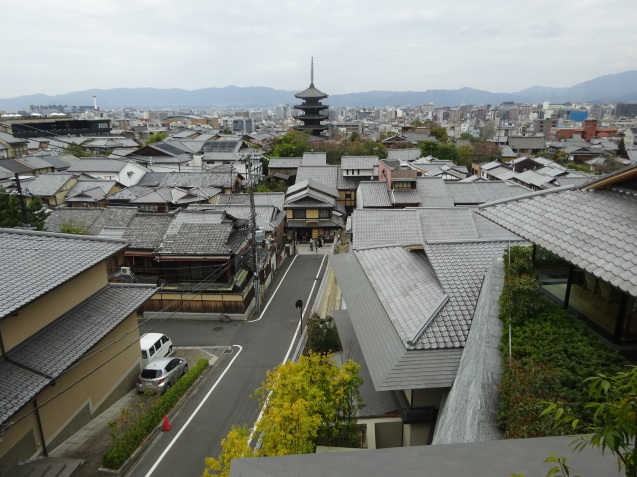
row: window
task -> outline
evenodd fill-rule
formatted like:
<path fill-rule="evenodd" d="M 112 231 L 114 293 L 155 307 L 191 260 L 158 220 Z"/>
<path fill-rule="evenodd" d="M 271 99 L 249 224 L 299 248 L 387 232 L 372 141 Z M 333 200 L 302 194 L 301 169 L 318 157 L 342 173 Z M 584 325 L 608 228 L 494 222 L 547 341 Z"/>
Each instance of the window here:
<path fill-rule="evenodd" d="M 293 209 L 293 218 L 296 219 L 305 219 L 306 217 L 306 213 L 305 209 Z"/>
<path fill-rule="evenodd" d="M 319 218 L 322 219 L 329 219 L 331 215 L 331 210 L 329 209 L 319 209 Z"/>

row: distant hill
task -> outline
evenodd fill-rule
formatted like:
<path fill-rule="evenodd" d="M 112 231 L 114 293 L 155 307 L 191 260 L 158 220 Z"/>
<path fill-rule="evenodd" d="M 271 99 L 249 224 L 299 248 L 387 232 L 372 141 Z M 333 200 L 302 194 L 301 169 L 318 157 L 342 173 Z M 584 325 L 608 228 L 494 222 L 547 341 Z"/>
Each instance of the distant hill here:
<path fill-rule="evenodd" d="M 603 76 L 565 88 L 557 88 L 546 86 L 536 86 L 514 93 L 494 93 L 466 87 L 454 90 L 429 90 L 422 92 L 375 91 L 337 95 L 331 95 L 324 103 L 333 106 L 350 106 L 373 107 L 419 105 L 431 102 L 437 105 L 455 106 L 465 104 L 498 104 L 504 101 L 535 103 L 546 101 L 561 103 L 568 102 L 612 103 L 637 101 L 637 69 L 621 73 Z M 92 94 L 96 93 L 99 107 L 106 109 L 130 107 L 141 109 L 167 109 L 190 108 L 194 109 L 268 107 L 280 104 L 296 105 L 299 101 L 293 95 L 304 88 L 302 84 L 298 91 L 287 91 L 264 87 L 243 87 L 229 86 L 222 88 L 207 88 L 189 91 L 181 89 L 131 88 L 119 88 L 107 90 L 88 90 L 52 96 L 38 94 L 0 100 L 0 110 L 13 111 L 28 110 L 30 105 L 66 105 L 73 106 L 92 105 Z"/>

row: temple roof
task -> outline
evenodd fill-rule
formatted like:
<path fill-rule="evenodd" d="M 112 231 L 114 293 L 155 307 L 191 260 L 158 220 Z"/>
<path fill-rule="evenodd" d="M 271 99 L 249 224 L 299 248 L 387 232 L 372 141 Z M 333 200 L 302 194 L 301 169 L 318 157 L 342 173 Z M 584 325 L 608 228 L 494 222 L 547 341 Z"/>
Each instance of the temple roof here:
<path fill-rule="evenodd" d="M 316 88 L 312 82 L 309 87 L 305 90 L 299 93 L 295 94 L 295 97 L 301 99 L 321 99 L 326 98 L 329 96 Z"/>

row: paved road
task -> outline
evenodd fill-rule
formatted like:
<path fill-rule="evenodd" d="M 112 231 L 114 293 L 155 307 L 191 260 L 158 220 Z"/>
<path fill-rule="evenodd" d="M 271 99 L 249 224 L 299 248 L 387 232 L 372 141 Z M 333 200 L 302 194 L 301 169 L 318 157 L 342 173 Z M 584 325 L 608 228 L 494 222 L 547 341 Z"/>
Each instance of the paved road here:
<path fill-rule="evenodd" d="M 172 430 L 159 435 L 128 473 L 129 477 L 200 476 L 204 473 L 204 457 L 217 457 L 221 449 L 220 442 L 227 434 L 233 424 L 253 424 L 259 413 L 257 401 L 249 397 L 261 384 L 267 371 L 283 361 L 297 335 L 299 313 L 293 306 L 298 298 L 302 299 L 305 306 L 310 296 L 315 294 L 320 284 L 320 277 L 316 279 L 326 256 L 320 255 L 297 255 L 287 269 L 282 271 L 272 285 L 260 315 L 250 322 L 166 321 L 158 329 L 170 336 L 176 346 L 232 346 L 233 352 L 224 354 L 212 371 L 171 420 Z M 152 321 L 144 324 L 141 330 L 156 325 Z"/>

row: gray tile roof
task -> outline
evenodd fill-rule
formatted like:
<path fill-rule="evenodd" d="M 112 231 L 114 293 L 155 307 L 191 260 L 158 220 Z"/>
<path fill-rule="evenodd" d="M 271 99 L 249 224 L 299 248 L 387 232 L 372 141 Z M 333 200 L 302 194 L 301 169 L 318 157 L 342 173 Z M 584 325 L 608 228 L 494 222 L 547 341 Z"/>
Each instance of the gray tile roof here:
<path fill-rule="evenodd" d="M 357 193 L 358 196 L 357 201 L 357 208 L 390 208 L 392 207 L 387 186 L 384 182 L 367 182 L 365 181 L 360 183 Z M 358 203 L 358 198 L 360 198 L 360 203 Z"/>
<path fill-rule="evenodd" d="M 297 168 L 301 166 L 302 162 L 302 157 L 286 157 L 284 158 L 274 157 L 269 159 L 268 168 L 283 168 L 287 169 L 292 168 Z"/>
<path fill-rule="evenodd" d="M 484 442 L 432 445 L 310 454 L 236 459 L 232 461 L 230 477 L 332 477 L 337 476 L 360 477 L 381 477 L 394 476 L 417 477 L 484 477 L 505 476 L 514 473 L 532 477 L 545 476 L 551 466 L 544 462 L 552 452 L 568 457 L 568 464 L 580 477 L 621 477 L 616 460 L 609 452 L 604 453 L 598 448 L 586 447 L 580 452 L 574 452 L 570 444 L 575 438 L 567 436 L 527 439 L 512 439 Z"/>
<path fill-rule="evenodd" d="M 160 254 L 213 255 L 229 255 L 232 251 L 229 245 L 233 228 L 233 223 L 227 219 L 225 214 L 221 211 L 199 211 L 187 209 L 179 211 L 173 218 L 165 233 L 162 242 L 156 251 Z"/>
<path fill-rule="evenodd" d="M 270 192 L 268 193 L 254 193 L 254 199 L 255 205 L 271 205 L 283 211 L 283 204 L 285 200 L 285 192 Z M 249 205 L 250 198 L 249 194 L 224 194 L 219 196 L 217 204 L 220 205 Z"/>
<path fill-rule="evenodd" d="M 61 208 L 53 210 L 46 219 L 46 229 L 53 232 L 59 232 L 62 227 L 66 224 L 71 223 L 78 225 L 86 229 L 90 235 L 98 235 L 104 227 L 125 227 L 133 218 L 137 212 L 136 207 L 111 206 L 104 208 Z"/>
<path fill-rule="evenodd" d="M 395 189 L 393 190 L 389 190 L 389 196 L 392 204 L 409 204 L 420 205 L 421 201 L 421 197 L 417 189 L 411 189 L 403 190 Z"/>
<path fill-rule="evenodd" d="M 421 205 L 424 207 L 453 207 L 454 202 L 446 183 L 442 178 L 436 177 L 422 177 L 417 180 L 417 189 L 421 199 Z"/>
<path fill-rule="evenodd" d="M 407 148 L 403 149 L 388 149 L 388 159 L 397 159 L 403 161 L 415 161 L 421 157 L 421 152 L 419 148 Z"/>
<path fill-rule="evenodd" d="M 12 415 L 69 368 L 76 363 L 112 330 L 156 292 L 157 287 L 146 285 L 110 284 L 7 353 L 6 357 L 12 362 L 0 358 L 0 372 L 3 377 L 0 387 L 0 424 L 9 419 Z"/>
<path fill-rule="evenodd" d="M 327 163 L 326 152 L 305 152 L 302 157 L 302 166 L 325 166 Z"/>
<path fill-rule="evenodd" d="M 19 162 L 12 158 L 4 158 L 0 160 L 0 167 L 7 170 L 11 171 L 12 175 L 16 173 L 23 174 L 27 173 L 28 174 L 33 174 L 33 169 Z"/>
<path fill-rule="evenodd" d="M 0 318 L 3 318 L 95 265 L 125 248 L 125 242 L 119 240 L 42 232 L 20 231 L 12 229 L 0 229 L 0 263 L 0 279 L 4 285 L 0 289 Z"/>
<path fill-rule="evenodd" d="M 637 236 L 637 196 L 634 191 L 616 188 L 588 190 L 561 190 L 553 193 L 535 194 L 519 199 L 484 205 L 478 209 L 478 213 L 530 241 L 547 249 L 567 261 L 608 282 L 633 296 L 637 297 L 637 246 L 635 240 Z"/>
<path fill-rule="evenodd" d="M 138 213 L 129 223 L 125 232 L 123 238 L 130 243 L 130 249 L 156 250 L 159 247 L 166 232 L 173 218 L 174 214 L 148 214 Z"/>
<path fill-rule="evenodd" d="M 418 350 L 406 348 L 390 319 L 384 306 L 367 277 L 366 272 L 354 253 L 330 256 L 330 263 L 334 270 L 348 310 L 376 391 L 450 387 L 455 377 L 462 352 L 461 348 Z"/>
<path fill-rule="evenodd" d="M 447 188 L 452 198 L 455 205 L 464 205 L 481 204 L 486 202 L 518 196 L 532 192 L 531 190 L 523 186 L 500 181 L 485 181 L 483 182 L 475 182 L 471 183 L 461 182 L 451 182 L 447 184 Z"/>
<path fill-rule="evenodd" d="M 546 149 L 546 142 L 544 136 L 508 136 L 508 145 L 514 150 L 521 150 Z"/>
<path fill-rule="evenodd" d="M 118 182 L 111 180 L 85 179 L 80 177 L 78 181 L 68 192 L 65 199 L 66 202 L 91 202 L 105 199 L 108 194 Z"/>
<path fill-rule="evenodd" d="M 394 245 L 412 245 L 424 243 L 417 209 L 356 209 L 351 216 L 352 228 L 352 245 L 356 248 L 364 248 Z"/>
<path fill-rule="evenodd" d="M 351 170 L 372 169 L 378 165 L 379 158 L 376 156 L 342 156 L 341 161 L 341 170 Z"/>
<path fill-rule="evenodd" d="M 289 187 L 286 196 L 286 201 L 288 200 L 296 194 L 303 191 L 309 191 L 314 190 L 322 195 L 327 196 L 334 198 L 336 198 L 340 195 L 335 187 L 331 187 L 320 182 L 317 182 L 311 179 L 306 179 L 302 181 L 297 181 L 293 186 Z"/>
<path fill-rule="evenodd" d="M 256 226 L 264 228 L 266 231 L 273 232 L 276 228 L 285 218 L 285 212 L 272 206 L 263 205 L 255 206 L 255 216 Z M 214 210 L 223 211 L 228 215 L 237 219 L 247 221 L 251 218 L 251 210 L 249 205 L 221 205 L 217 204 L 209 206 L 202 206 L 201 209 L 206 210 Z"/>
<path fill-rule="evenodd" d="M 124 168 L 129 161 L 103 158 L 82 158 L 67 170 L 70 172 L 119 172 Z"/>
<path fill-rule="evenodd" d="M 338 179 L 340 172 L 339 166 L 303 166 L 297 168 L 296 183 L 300 183 L 306 180 L 313 181 L 334 190 L 338 189 Z"/>
<path fill-rule="evenodd" d="M 50 197 L 57 193 L 74 175 L 69 173 L 46 173 L 38 176 L 31 182 L 27 185 L 26 192 L 31 195 L 41 197 Z"/>
<path fill-rule="evenodd" d="M 29 167 L 35 170 L 42 169 L 48 169 L 54 167 L 50 163 L 36 156 L 26 156 L 24 157 L 16 158 L 17 161 L 28 166 Z"/>

